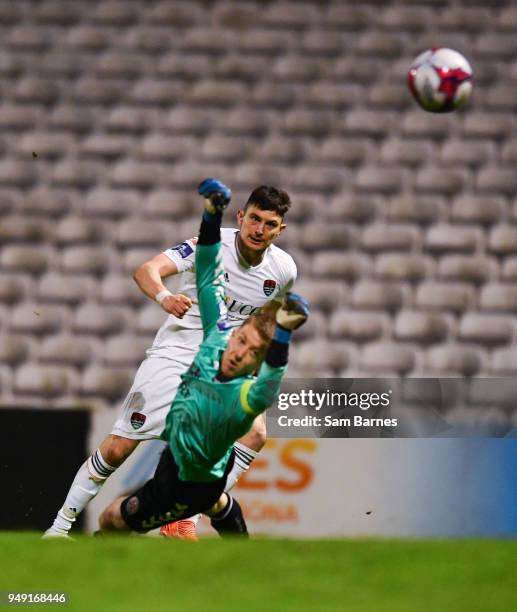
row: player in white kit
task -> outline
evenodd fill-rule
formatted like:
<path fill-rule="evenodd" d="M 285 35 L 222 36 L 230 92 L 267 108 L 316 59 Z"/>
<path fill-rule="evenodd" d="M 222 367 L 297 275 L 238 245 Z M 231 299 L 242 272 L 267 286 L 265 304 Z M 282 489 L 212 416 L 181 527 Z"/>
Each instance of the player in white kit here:
<path fill-rule="evenodd" d="M 196 242 L 195 237 L 167 250 L 140 266 L 133 275 L 138 286 L 150 298 L 156 300 L 169 315 L 159 330 L 138 371 L 112 431 L 79 469 L 63 505 L 46 535 L 67 535 L 76 517 L 96 495 L 106 480 L 125 460 L 142 440 L 159 438 L 165 426 L 165 419 L 180 382 L 180 376 L 190 365 L 202 340 L 202 328 L 196 293 L 194 265 Z M 262 185 L 253 191 L 243 209 L 237 212 L 238 229 L 221 229 L 223 262 L 225 270 L 225 299 L 231 324 L 237 326 L 271 299 L 281 300 L 294 284 L 297 272 L 293 259 L 286 252 L 271 243 L 285 229 L 284 216 L 290 206 L 289 196 L 285 191 Z M 262 417 L 258 417 L 252 430 L 235 444 L 235 464 L 227 479 L 227 491 L 247 469 L 265 442 L 265 425 Z M 172 523 L 162 529 L 162 533 L 195 539 L 195 522 Z M 200 185 L 200 194 L 219 193 L 230 199 L 231 191 L 216 179 L 208 179 Z M 182 274 L 179 294 L 173 294 L 163 285 L 163 279 L 178 273 Z"/>

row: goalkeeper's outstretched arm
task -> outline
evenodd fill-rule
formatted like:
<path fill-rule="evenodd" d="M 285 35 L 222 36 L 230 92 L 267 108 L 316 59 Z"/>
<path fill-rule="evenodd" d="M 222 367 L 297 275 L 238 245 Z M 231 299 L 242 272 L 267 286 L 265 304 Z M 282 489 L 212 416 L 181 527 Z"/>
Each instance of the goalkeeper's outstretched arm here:
<path fill-rule="evenodd" d="M 195 257 L 196 279 L 198 299 L 204 333 L 204 338 L 219 322 L 223 324 L 227 315 L 224 299 L 224 272 L 222 260 L 220 227 L 222 219 L 222 214 L 231 199 L 231 190 L 217 179 L 207 179 L 199 185 L 198 192 L 205 197 L 205 208 L 202 219 Z"/>
<path fill-rule="evenodd" d="M 288 292 L 281 307 L 276 314 L 276 326 L 273 339 L 268 349 L 265 359 L 260 368 L 256 381 L 251 381 L 244 383 L 241 395 L 241 405 L 248 414 L 255 416 L 263 412 L 273 404 L 279 392 L 282 379 L 287 369 L 288 353 L 292 332 L 305 323 L 309 314 L 309 304 L 302 296 Z"/>

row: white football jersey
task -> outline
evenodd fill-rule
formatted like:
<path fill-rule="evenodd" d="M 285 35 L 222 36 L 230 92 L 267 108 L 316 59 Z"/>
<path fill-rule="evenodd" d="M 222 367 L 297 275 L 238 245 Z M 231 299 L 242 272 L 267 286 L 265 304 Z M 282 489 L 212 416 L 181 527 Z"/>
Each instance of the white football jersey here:
<path fill-rule="evenodd" d="M 234 326 L 241 325 L 246 318 L 257 311 L 267 302 L 273 299 L 280 299 L 292 288 L 297 276 L 296 264 L 290 255 L 273 244 L 267 249 L 261 262 L 255 266 L 249 266 L 238 252 L 237 245 L 237 229 L 221 228 L 221 234 L 223 262 L 225 271 L 225 297 L 230 323 Z M 194 303 L 182 319 L 169 315 L 157 333 L 152 346 L 147 354 L 159 354 L 184 363 L 190 364 L 202 340 L 202 324 L 197 299 L 195 276 L 195 257 L 196 239 L 190 239 L 163 252 L 175 263 L 181 276 L 181 284 L 177 291 L 189 297 Z"/>

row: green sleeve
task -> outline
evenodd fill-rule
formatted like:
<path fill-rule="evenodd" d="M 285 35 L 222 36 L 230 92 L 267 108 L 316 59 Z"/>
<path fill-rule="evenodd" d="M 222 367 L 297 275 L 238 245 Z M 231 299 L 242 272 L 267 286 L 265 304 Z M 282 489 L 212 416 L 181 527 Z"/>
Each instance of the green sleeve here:
<path fill-rule="evenodd" d="M 241 388 L 240 400 L 242 409 L 247 413 L 253 416 L 256 416 L 263 412 L 275 402 L 279 392 L 283 376 L 287 369 L 287 366 L 274 368 L 263 362 L 261 366 L 256 380 L 249 380 L 244 383 Z"/>
<path fill-rule="evenodd" d="M 227 311 L 224 299 L 224 272 L 221 249 L 221 242 L 211 245 L 197 245 L 195 258 L 197 293 L 204 334 L 204 338 L 218 325 L 224 330 L 227 326 Z"/>

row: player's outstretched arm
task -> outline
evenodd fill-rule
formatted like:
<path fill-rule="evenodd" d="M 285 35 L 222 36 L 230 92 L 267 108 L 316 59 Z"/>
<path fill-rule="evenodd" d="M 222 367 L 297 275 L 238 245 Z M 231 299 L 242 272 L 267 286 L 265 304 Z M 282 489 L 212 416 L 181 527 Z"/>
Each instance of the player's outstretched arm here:
<path fill-rule="evenodd" d="M 205 199 L 205 204 L 195 256 L 196 280 L 199 306 L 205 335 L 219 322 L 224 323 L 227 317 L 227 313 L 224 301 L 224 271 L 220 249 L 221 243 L 220 227 L 222 219 L 222 213 L 231 200 L 231 190 L 218 179 L 209 178 L 203 181 L 198 187 L 198 191 Z"/>
<path fill-rule="evenodd" d="M 273 404 L 278 394 L 283 376 L 287 368 L 289 345 L 293 331 L 299 328 L 307 320 L 310 310 L 308 302 L 300 295 L 289 292 L 284 299 L 283 303 L 276 313 L 276 325 L 274 337 L 269 347 L 264 361 L 261 366 L 255 383 L 245 383 L 249 388 L 243 387 L 241 403 L 245 411 L 255 417 Z"/>
<path fill-rule="evenodd" d="M 176 274 L 179 272 L 176 263 L 163 254 L 158 254 L 138 267 L 133 274 L 133 278 L 142 292 L 148 297 L 158 302 L 164 311 L 181 319 L 192 305 L 192 301 L 186 296 L 182 294 L 174 294 L 169 291 L 163 283 L 163 279 Z"/>

